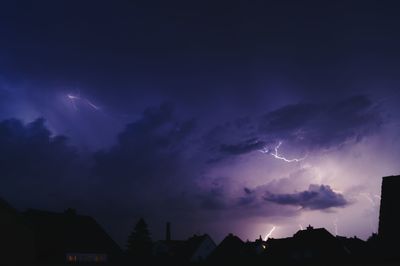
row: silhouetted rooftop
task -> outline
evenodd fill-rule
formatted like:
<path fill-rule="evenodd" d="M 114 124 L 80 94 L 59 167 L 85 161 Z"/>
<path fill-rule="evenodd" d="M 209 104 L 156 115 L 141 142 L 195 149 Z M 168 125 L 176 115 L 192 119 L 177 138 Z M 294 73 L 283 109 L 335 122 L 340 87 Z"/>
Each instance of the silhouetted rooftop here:
<path fill-rule="evenodd" d="M 309 260 L 320 260 L 324 258 L 338 259 L 349 254 L 337 238 L 336 238 L 324 228 L 314 228 L 310 226 L 306 229 L 297 231 L 292 237 L 280 239 L 268 239 L 266 243 L 266 253 L 272 258 L 276 260 L 298 261 Z"/>
<path fill-rule="evenodd" d="M 80 253 L 104 253 L 110 256 L 119 254 L 121 251 L 119 247 L 94 219 L 90 216 L 78 215 L 73 211 L 69 210 L 64 213 L 58 213 L 36 210 L 29 210 L 23 213 L 23 217 L 27 224 L 33 229 L 37 236 L 37 246 L 40 257 L 44 258 L 48 253 L 59 258 L 69 252 Z"/>
<path fill-rule="evenodd" d="M 391 176 L 387 176 L 383 177 L 383 181 L 388 181 L 393 182 L 395 181 L 400 182 L 400 175 L 393 175 Z"/>
<path fill-rule="evenodd" d="M 314 241 L 330 239 L 334 239 L 334 236 L 328 231 L 324 228 L 314 228 L 310 226 L 306 228 L 308 229 L 302 230 L 300 230 L 293 235 L 294 238 L 305 240 L 314 240 Z"/>
<path fill-rule="evenodd" d="M 235 257 L 239 257 L 243 254 L 245 246 L 245 243 L 238 237 L 232 234 L 228 234 L 223 240 L 216 248 L 209 258 L 212 260 L 231 260 L 235 258 Z"/>
<path fill-rule="evenodd" d="M 13 207 L 5 200 L 2 198 L 0 198 L 0 211 L 5 211 L 9 213 L 17 214 L 17 210 Z"/>

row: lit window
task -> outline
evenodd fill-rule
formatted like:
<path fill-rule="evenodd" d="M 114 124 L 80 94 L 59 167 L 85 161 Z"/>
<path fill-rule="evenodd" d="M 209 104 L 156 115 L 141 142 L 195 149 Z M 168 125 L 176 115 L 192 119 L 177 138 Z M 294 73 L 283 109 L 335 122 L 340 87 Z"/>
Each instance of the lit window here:
<path fill-rule="evenodd" d="M 77 257 L 72 255 L 71 255 L 67 256 L 68 263 L 69 262 L 76 262 L 77 261 Z"/>

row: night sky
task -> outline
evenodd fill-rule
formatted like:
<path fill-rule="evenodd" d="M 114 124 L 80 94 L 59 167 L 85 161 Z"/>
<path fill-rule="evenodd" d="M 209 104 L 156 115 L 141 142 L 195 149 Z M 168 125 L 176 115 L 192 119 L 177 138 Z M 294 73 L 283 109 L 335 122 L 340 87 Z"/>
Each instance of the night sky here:
<path fill-rule="evenodd" d="M 195 233 L 208 233 L 218 242 L 231 231 L 245 240 L 267 235 L 273 227 L 272 237 L 285 237 L 310 224 L 316 227 L 324 227 L 334 234 L 366 238 L 377 231 L 381 176 L 399 174 L 400 142 L 400 4 L 396 1 L 234 1 L 48 1 L 2 1 L 0 5 L 0 196 L 19 209 L 34 208 L 57 211 L 72 207 L 79 213 L 94 216 L 122 246 L 140 216 L 148 222 L 153 239 L 164 238 L 165 222 L 171 221 L 173 239 L 184 239 Z"/>

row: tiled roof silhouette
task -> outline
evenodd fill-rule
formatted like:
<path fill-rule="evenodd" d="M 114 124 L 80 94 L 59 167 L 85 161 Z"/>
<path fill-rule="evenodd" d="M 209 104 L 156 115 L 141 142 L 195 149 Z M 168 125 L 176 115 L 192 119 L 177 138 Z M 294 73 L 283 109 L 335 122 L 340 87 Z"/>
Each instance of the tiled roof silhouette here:
<path fill-rule="evenodd" d="M 55 259 L 60 260 L 64 259 L 66 253 L 103 253 L 112 256 L 118 256 L 121 252 L 120 248 L 102 228 L 92 217 L 76 214 L 72 211 L 67 211 L 64 213 L 58 213 L 36 210 L 29 210 L 23 213 L 23 217 L 27 224 L 32 228 L 36 235 L 37 246 L 40 259 L 47 260 Z"/>

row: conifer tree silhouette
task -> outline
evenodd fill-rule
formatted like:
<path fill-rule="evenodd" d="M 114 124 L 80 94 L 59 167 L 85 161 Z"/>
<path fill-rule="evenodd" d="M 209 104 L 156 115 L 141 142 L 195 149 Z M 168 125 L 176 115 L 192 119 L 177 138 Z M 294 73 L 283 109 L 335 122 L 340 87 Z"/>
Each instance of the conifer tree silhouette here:
<path fill-rule="evenodd" d="M 144 259 L 150 257 L 152 252 L 152 242 L 149 230 L 147 224 L 142 217 L 137 223 L 128 238 L 127 245 L 127 251 L 129 255 L 136 259 Z"/>

